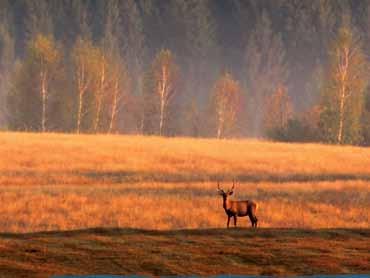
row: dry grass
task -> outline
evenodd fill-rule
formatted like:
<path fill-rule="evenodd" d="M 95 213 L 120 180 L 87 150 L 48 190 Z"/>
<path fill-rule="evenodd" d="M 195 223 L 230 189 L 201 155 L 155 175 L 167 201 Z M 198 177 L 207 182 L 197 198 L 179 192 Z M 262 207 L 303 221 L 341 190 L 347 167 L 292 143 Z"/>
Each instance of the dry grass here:
<path fill-rule="evenodd" d="M 56 186 L 0 187 L 0 226 L 2 232 L 24 232 L 50 230 L 62 230 L 79 229 L 91 227 L 124 227 L 150 229 L 222 228 L 226 226 L 226 217 L 222 207 L 221 197 L 216 195 L 215 184 L 211 183 L 139 183 L 124 185 L 78 186 Z M 361 228 L 369 228 L 370 218 L 370 183 L 355 181 L 346 182 L 296 183 L 275 184 L 271 183 L 261 183 L 255 184 L 247 183 L 239 184 L 236 193 L 236 197 L 242 199 L 253 199 L 259 203 L 258 215 L 261 227 L 320 228 L 352 227 Z M 238 225 L 244 227 L 250 226 L 249 219 L 240 217 Z"/>
<path fill-rule="evenodd" d="M 44 134 L 0 133 L 0 277 L 48 277 L 54 274 L 129 274 L 162 275 L 262 274 L 267 275 L 368 273 L 370 269 L 369 247 L 370 229 L 370 149 L 306 144 L 282 144 L 245 140 L 230 140 L 226 141 L 128 136 L 101 136 Z M 261 229 L 225 229 L 226 217 L 222 207 L 221 197 L 216 194 L 216 180 L 221 179 L 225 188 L 233 177 L 240 181 L 236 189 L 235 198 L 256 200 L 260 206 L 257 213 Z M 239 226 L 245 227 L 250 225 L 246 218 L 239 218 Z M 317 228 L 348 228 L 324 231 Z M 51 230 L 59 232 L 30 233 Z M 139 228 L 145 231 L 127 228 Z"/>
<path fill-rule="evenodd" d="M 80 135 L 1 133 L 0 141 L 0 232 L 27 232 L 49 230 L 64 230 L 94 227 L 124 227 L 152 229 L 216 228 L 225 227 L 226 219 L 220 198 L 216 193 L 214 180 L 219 179 L 229 180 L 236 176 L 242 182 L 238 185 L 235 198 L 256 200 L 259 205 L 258 215 L 261 227 L 328 228 L 346 227 L 369 228 L 370 218 L 370 149 L 365 148 L 328 146 L 308 144 L 282 144 L 245 140 L 231 140 L 227 141 L 125 136 L 94 136 Z M 250 226 L 246 218 L 240 218 L 239 226 Z M 231 182 L 224 182 L 225 188 Z"/>
<path fill-rule="evenodd" d="M 203 181 L 237 178 L 242 181 L 272 181 L 328 181 L 358 179 L 370 181 L 370 148 L 329 146 L 313 144 L 292 144 L 274 143 L 249 140 L 226 140 L 127 136 L 111 136 L 44 134 L 0 133 L 0 185 L 91 184 L 107 184 L 138 181 L 178 182 L 193 181 Z"/>

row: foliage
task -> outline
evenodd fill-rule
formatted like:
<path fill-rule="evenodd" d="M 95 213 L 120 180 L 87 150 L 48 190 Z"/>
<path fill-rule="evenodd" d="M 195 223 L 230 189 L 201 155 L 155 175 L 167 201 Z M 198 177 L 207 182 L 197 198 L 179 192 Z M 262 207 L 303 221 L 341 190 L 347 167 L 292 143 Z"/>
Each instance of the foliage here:
<path fill-rule="evenodd" d="M 249 95 L 241 94 L 238 103 L 238 118 L 229 135 L 248 136 L 280 138 L 295 140 L 302 136 L 286 137 L 309 125 L 314 134 L 298 140 L 318 140 L 317 132 L 321 141 L 344 144 L 368 144 L 368 124 L 363 95 L 369 79 L 367 68 L 369 49 L 370 4 L 365 1 L 305 1 L 285 0 L 273 1 L 235 0 L 231 1 L 183 0 L 163 1 L 159 0 L 55 1 L 43 0 L 13 1 L 3 0 L 0 4 L 0 129 L 106 133 L 134 133 L 197 136 L 215 136 L 215 112 L 209 107 L 214 85 L 221 72 L 233 72 L 233 79 L 239 83 L 241 90 Z M 181 75 L 176 85 L 176 94 L 163 109 L 158 103 L 158 87 L 153 66 L 161 49 L 168 49 Z M 281 128 L 270 126 L 266 132 L 265 111 L 269 109 L 267 100 L 279 87 L 283 86 L 290 97 L 293 113 Z M 347 45 L 352 52 L 345 87 L 338 79 L 338 61 Z M 310 125 L 311 119 L 299 112 L 320 104 L 320 121 L 315 120 L 315 128 Z M 39 78 L 46 72 L 41 69 L 44 62 L 58 69 L 47 68 L 48 78 Z M 44 37 L 32 52 L 30 46 L 37 37 Z M 78 72 L 77 64 L 85 64 L 83 72 Z M 344 89 L 343 105 L 340 100 L 340 88 Z M 87 56 L 78 60 L 75 55 Z"/>
<path fill-rule="evenodd" d="M 152 70 L 154 86 L 154 92 L 156 95 L 159 114 L 159 125 L 158 134 L 162 135 L 166 134 L 167 123 L 169 120 L 169 108 L 172 105 L 173 99 L 178 92 L 179 86 L 179 69 L 170 50 L 162 49 L 156 56 L 153 62 L 152 66 Z"/>
<path fill-rule="evenodd" d="M 226 72 L 217 80 L 212 93 L 212 99 L 211 101 L 214 107 L 215 118 L 216 124 L 216 130 L 217 138 L 222 138 L 235 134 L 236 126 L 239 115 L 240 109 L 239 105 L 241 97 L 241 89 L 238 81 L 234 80 L 231 74 Z"/>
<path fill-rule="evenodd" d="M 320 125 L 323 135 L 323 139 L 328 142 L 343 144 L 357 144 L 362 141 L 361 126 L 361 118 L 363 110 L 364 94 L 368 82 L 367 77 L 367 70 L 368 66 L 365 54 L 362 50 L 362 44 L 360 39 L 352 29 L 344 22 L 331 46 L 329 63 L 326 76 L 326 83 L 322 90 L 322 98 L 321 102 L 322 110 Z"/>
<path fill-rule="evenodd" d="M 13 88 L 8 98 L 8 103 L 10 107 L 9 120 L 10 127 L 17 130 L 44 130 L 43 120 L 45 120 L 48 129 L 56 129 L 61 128 L 55 114 L 58 111 L 65 111 L 61 103 L 57 101 L 59 92 L 56 87 L 63 77 L 63 71 L 61 68 L 61 53 L 56 44 L 53 38 L 39 34 L 29 42 L 26 59 L 18 68 L 14 77 Z M 46 95 L 43 98 L 43 89 Z"/>

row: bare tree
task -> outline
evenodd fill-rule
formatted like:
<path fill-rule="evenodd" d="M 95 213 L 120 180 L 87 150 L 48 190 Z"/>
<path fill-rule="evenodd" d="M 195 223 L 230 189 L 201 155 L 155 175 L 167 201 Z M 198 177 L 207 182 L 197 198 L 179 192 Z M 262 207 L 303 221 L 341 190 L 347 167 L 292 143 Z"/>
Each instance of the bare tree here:
<path fill-rule="evenodd" d="M 112 61 L 110 62 L 111 68 L 111 97 L 111 105 L 109 119 L 109 126 L 108 133 L 112 133 L 114 129 L 115 124 L 117 120 L 117 116 L 120 111 L 122 105 L 123 98 L 127 95 L 127 91 L 129 86 L 129 79 L 127 71 L 122 57 L 117 53 L 117 56 L 112 55 Z"/>
<path fill-rule="evenodd" d="M 292 116 L 292 104 L 289 95 L 288 95 L 284 86 L 280 85 L 277 89 L 275 93 L 268 97 L 266 101 L 266 106 L 264 118 L 264 127 L 267 132 L 274 130 L 281 130 L 287 126 L 288 121 Z"/>
<path fill-rule="evenodd" d="M 322 100 L 323 111 L 321 116 L 322 124 L 325 128 L 327 137 L 338 144 L 358 142 L 360 134 L 360 120 L 363 108 L 364 93 L 367 85 L 368 64 L 362 49 L 361 39 L 350 26 L 349 19 L 344 18 L 343 25 L 339 28 L 337 37 L 333 41 L 330 49 L 329 68 L 328 66 L 326 85 L 323 89 Z"/>
<path fill-rule="evenodd" d="M 153 66 L 153 71 L 155 83 L 155 91 L 159 99 L 159 135 L 163 135 L 165 126 L 166 117 L 167 109 L 170 104 L 173 97 L 176 93 L 178 78 L 179 71 L 172 54 L 170 50 L 161 50 L 157 55 L 154 61 Z"/>
<path fill-rule="evenodd" d="M 92 44 L 92 42 L 86 39 L 78 38 L 73 50 L 72 56 L 74 67 L 74 73 L 76 81 L 77 87 L 78 100 L 77 123 L 77 127 L 76 132 L 80 134 L 81 127 L 81 123 L 83 115 L 83 107 L 84 97 L 88 89 L 91 88 L 92 83 L 96 80 L 96 58 L 98 55 L 98 50 Z"/>
<path fill-rule="evenodd" d="M 96 110 L 94 122 L 94 126 L 93 128 L 95 133 L 98 132 L 99 125 L 101 116 L 101 113 L 104 96 L 106 95 L 107 83 L 106 72 L 107 74 L 107 66 L 108 68 L 106 55 L 103 49 L 99 49 L 98 58 L 98 73 L 99 77 L 97 80 L 98 83 L 95 92 L 96 106 Z"/>
<path fill-rule="evenodd" d="M 29 54 L 32 60 L 38 68 L 39 74 L 39 85 L 40 93 L 42 101 L 42 105 L 41 128 L 42 132 L 46 132 L 47 112 L 47 103 L 49 92 L 49 82 L 53 77 L 54 74 L 61 55 L 52 37 L 47 37 L 43 35 L 39 34 L 29 43 Z"/>
<path fill-rule="evenodd" d="M 238 105 L 240 103 L 241 91 L 240 86 L 238 82 L 234 80 L 230 73 L 226 73 L 219 78 L 216 83 L 212 93 L 213 102 L 215 110 L 217 117 L 216 121 L 217 123 L 217 138 L 222 138 L 229 131 L 234 127 L 237 119 Z"/>

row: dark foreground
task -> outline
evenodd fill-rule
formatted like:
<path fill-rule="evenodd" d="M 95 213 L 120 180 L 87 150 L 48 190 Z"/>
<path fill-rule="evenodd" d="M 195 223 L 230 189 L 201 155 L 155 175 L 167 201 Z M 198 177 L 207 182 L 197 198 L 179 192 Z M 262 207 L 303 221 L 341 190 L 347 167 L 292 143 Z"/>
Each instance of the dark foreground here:
<path fill-rule="evenodd" d="M 229 229 L 166 231 L 148 231 L 128 229 L 99 229 L 58 232 L 46 232 L 27 234 L 0 234 L 0 277 L 48 277 L 54 274 L 132 274 L 155 275 L 209 275 L 232 274 L 268 275 L 294 275 L 370 273 L 370 229 L 297 230 L 293 229 Z"/>

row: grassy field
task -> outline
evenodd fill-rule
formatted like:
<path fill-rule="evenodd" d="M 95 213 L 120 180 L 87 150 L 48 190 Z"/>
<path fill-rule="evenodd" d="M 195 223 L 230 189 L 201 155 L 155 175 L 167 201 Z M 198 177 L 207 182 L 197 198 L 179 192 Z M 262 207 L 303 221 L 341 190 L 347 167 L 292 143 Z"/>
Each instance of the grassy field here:
<path fill-rule="evenodd" d="M 370 271 L 369 247 L 370 233 L 370 148 L 328 146 L 316 144 L 287 144 L 248 140 L 224 140 L 125 136 L 0 133 L 0 253 L 0 276 L 45 275 L 53 273 L 134 273 L 158 275 L 173 274 L 300 274 L 323 273 L 365 273 Z M 226 229 L 226 216 L 222 207 L 222 198 L 216 194 L 217 180 L 226 189 L 231 186 L 233 178 L 237 180 L 234 199 L 247 199 L 257 201 L 260 230 Z M 239 227 L 250 227 L 249 219 L 241 218 L 238 222 Z M 82 262 L 81 256 L 88 258 Z"/>
<path fill-rule="evenodd" d="M 216 191 L 216 181 L 221 179 L 221 185 L 226 188 L 231 186 L 231 180 L 235 178 L 238 182 L 234 199 L 252 199 L 259 204 L 258 214 L 261 227 L 322 228 L 369 228 L 370 218 L 370 148 L 328 146 L 309 144 L 286 144 L 244 140 L 222 140 L 125 136 L 106 136 L 46 134 L 0 133 L 0 232 L 33 232 L 38 231 L 80 229 L 95 227 L 115 227 L 149 229 L 225 228 L 226 217 L 222 208 L 222 200 Z M 238 221 L 241 226 L 249 226 L 248 219 Z"/>

